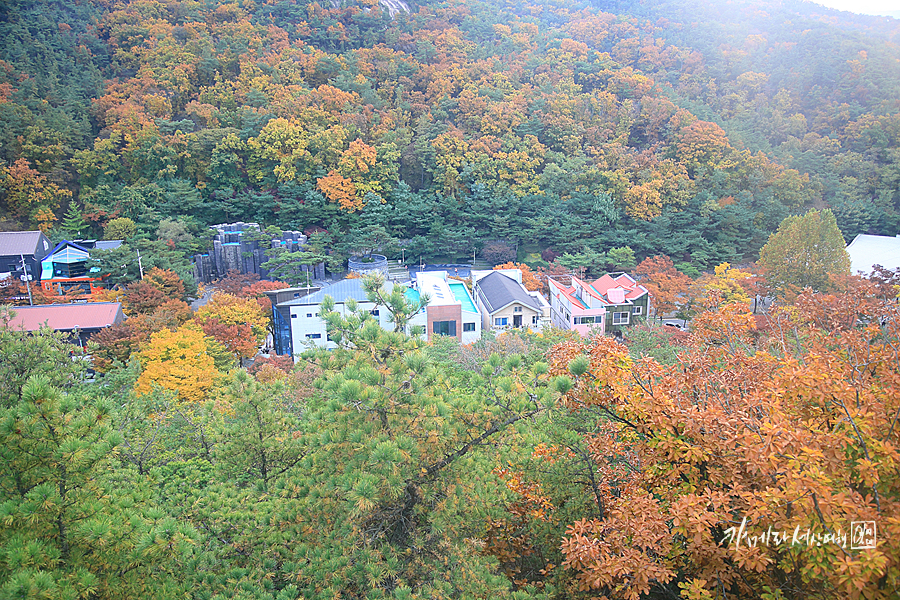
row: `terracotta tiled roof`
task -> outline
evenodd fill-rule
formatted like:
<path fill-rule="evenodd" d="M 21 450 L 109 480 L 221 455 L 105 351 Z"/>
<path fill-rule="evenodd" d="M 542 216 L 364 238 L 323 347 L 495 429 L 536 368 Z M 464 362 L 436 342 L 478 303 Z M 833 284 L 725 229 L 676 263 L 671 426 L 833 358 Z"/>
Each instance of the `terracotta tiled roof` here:
<path fill-rule="evenodd" d="M 633 278 L 624 273 L 614 277 L 612 274 L 607 274 L 598 279 L 591 284 L 592 288 L 607 297 L 609 290 L 616 287 L 620 287 L 626 289 L 625 300 L 634 300 L 649 292 L 648 290 L 636 282 Z"/>
<path fill-rule="evenodd" d="M 587 309 L 587 307 L 574 293 L 574 288 L 564 288 L 560 287 L 560 293 L 566 297 L 571 303 L 579 308 L 583 309 Z"/>
<path fill-rule="evenodd" d="M 22 328 L 27 331 L 33 331 L 37 330 L 46 323 L 50 328 L 59 331 L 72 331 L 76 326 L 80 329 L 98 329 L 110 326 L 124 319 L 120 303 L 88 303 L 43 305 L 28 307 L 17 307 L 13 308 L 16 315 L 10 322 L 10 328 Z"/>

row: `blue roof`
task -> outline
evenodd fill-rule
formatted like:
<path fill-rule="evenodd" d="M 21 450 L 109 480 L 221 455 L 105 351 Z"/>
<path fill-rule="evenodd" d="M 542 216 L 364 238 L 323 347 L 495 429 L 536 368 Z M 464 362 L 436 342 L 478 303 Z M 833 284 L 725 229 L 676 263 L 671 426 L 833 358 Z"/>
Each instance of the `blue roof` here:
<path fill-rule="evenodd" d="M 324 300 L 325 296 L 329 296 L 333 298 L 335 302 L 342 303 L 351 298 L 359 302 L 367 302 L 368 298 L 363 288 L 363 284 L 361 279 L 346 279 L 324 288 L 319 291 L 304 297 L 284 302 L 278 306 L 293 306 L 318 305 Z"/>
<path fill-rule="evenodd" d="M 53 262 L 67 264 L 71 264 L 79 262 L 83 262 L 87 260 L 89 256 L 89 250 L 73 242 L 65 241 L 61 241 L 42 261 L 42 263 L 48 263 Z"/>
<path fill-rule="evenodd" d="M 121 246 L 124 240 L 100 240 L 95 243 L 94 248 L 100 250 L 108 250 L 115 249 Z"/>
<path fill-rule="evenodd" d="M 67 247 L 70 247 L 76 249 L 85 253 L 89 253 L 89 249 L 78 244 L 74 242 L 63 240 L 56 245 L 50 253 L 52 255 L 58 252 Z"/>

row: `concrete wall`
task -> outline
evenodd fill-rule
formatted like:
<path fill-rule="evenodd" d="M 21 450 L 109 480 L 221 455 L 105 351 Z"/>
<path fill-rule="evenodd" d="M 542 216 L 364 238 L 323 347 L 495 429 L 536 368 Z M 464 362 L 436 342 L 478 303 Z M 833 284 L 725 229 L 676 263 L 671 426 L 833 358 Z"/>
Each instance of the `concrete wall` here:
<path fill-rule="evenodd" d="M 482 324 L 481 315 L 478 313 L 469 311 L 461 310 L 461 317 L 463 324 L 468 323 L 475 323 L 475 332 L 462 332 L 461 337 L 461 344 L 470 344 L 476 342 L 481 338 L 482 330 Z"/>

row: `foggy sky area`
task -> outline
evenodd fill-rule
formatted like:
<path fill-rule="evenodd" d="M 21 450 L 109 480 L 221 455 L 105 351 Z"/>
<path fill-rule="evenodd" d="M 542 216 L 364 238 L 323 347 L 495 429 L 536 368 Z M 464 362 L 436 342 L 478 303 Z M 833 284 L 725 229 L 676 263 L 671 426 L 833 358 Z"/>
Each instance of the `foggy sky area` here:
<path fill-rule="evenodd" d="M 857 14 L 881 16 L 891 16 L 900 19 L 900 0 L 816 0 L 815 3 L 834 9 L 852 12 Z"/>

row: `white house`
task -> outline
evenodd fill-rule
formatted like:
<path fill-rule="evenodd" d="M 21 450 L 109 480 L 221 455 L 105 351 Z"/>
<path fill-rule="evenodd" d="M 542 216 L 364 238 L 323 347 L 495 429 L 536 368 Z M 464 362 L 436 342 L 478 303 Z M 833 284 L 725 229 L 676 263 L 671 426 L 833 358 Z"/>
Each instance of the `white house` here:
<path fill-rule="evenodd" d="M 346 316 L 350 314 L 347 304 L 350 299 L 355 300 L 360 310 L 368 310 L 384 330 L 393 330 L 394 326 L 389 319 L 390 315 L 385 307 L 368 300 L 361 279 L 346 279 L 309 295 L 283 302 L 273 307 L 273 315 L 288 323 L 290 334 L 290 348 L 282 343 L 282 352 L 298 354 L 310 346 L 332 349 L 336 347 L 335 343 L 328 339 L 326 322 L 322 315 L 321 305 L 327 295 L 334 299 L 334 311 Z M 433 273 L 420 273 L 414 287 L 406 290 L 407 299 L 417 302 L 422 292 L 430 297 L 428 306 L 410 319 L 409 327 L 422 326 L 429 340 L 435 335 L 451 335 L 466 344 L 476 341 L 481 337 L 481 319 L 475 304 L 464 283 L 450 280 L 445 272 Z"/>
<path fill-rule="evenodd" d="M 451 280 L 445 271 L 438 272 L 421 272 L 417 274 L 414 286 L 407 294 L 409 298 L 417 301 L 422 293 L 429 295 L 429 302 L 425 310 L 414 317 L 410 322 L 411 326 L 425 326 L 428 340 L 437 335 L 455 336 L 462 344 L 470 344 L 480 339 L 482 330 L 481 315 L 464 282 Z"/>
<path fill-rule="evenodd" d="M 287 308 L 290 314 L 291 350 L 296 355 L 311 345 L 331 349 L 335 348 L 336 344 L 328 339 L 326 321 L 321 316 L 321 305 L 326 295 L 332 297 L 335 303 L 334 310 L 345 316 L 351 314 L 346 303 L 351 299 L 355 300 L 360 308 L 371 312 L 384 329 L 394 329 L 387 319 L 387 310 L 368 300 L 361 279 L 346 279 L 306 296 L 279 304 L 279 308 Z"/>
<path fill-rule="evenodd" d="M 855 274 L 860 271 L 867 276 L 873 271 L 873 266 L 878 265 L 893 270 L 900 269 L 900 236 L 895 237 L 859 234 L 846 248 L 851 260 L 851 273 Z"/>
<path fill-rule="evenodd" d="M 483 326 L 495 332 L 500 332 L 513 328 L 528 328 L 539 331 L 550 324 L 550 306 L 540 293 L 528 291 L 522 283 L 522 274 L 520 269 L 506 269 L 490 271 L 471 271 L 477 305 L 482 317 Z"/>

